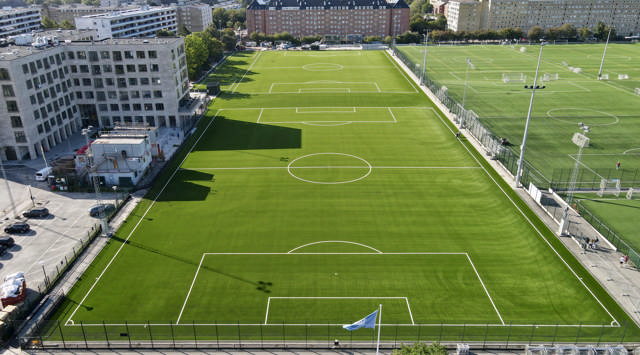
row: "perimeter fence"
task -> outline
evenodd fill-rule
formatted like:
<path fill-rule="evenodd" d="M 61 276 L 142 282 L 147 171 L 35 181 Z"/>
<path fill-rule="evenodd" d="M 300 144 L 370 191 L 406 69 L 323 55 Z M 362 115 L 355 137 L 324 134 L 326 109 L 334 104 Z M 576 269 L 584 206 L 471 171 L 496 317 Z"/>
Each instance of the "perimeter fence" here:
<path fill-rule="evenodd" d="M 58 321 L 50 321 L 42 324 L 40 336 L 21 339 L 22 347 L 43 349 L 58 348 L 80 348 L 84 349 L 107 348 L 215 348 L 219 349 L 232 348 L 376 348 L 378 328 L 349 331 L 334 323 L 315 324 L 205 324 L 196 322 L 176 324 L 172 322 L 161 324 L 146 322 L 125 322 L 118 324 L 103 322 L 88 324 L 80 322 L 66 325 Z M 621 325 L 616 323 L 596 325 L 590 324 L 533 324 L 482 324 L 474 323 L 452 324 L 383 324 L 380 328 L 380 343 L 383 348 L 397 348 L 404 344 L 411 344 L 415 342 L 437 342 L 445 344 L 467 343 L 479 348 L 523 349 L 526 345 L 537 344 L 553 345 L 560 344 L 584 345 L 621 344 L 632 347 L 638 344 L 625 343 L 628 322 Z"/>

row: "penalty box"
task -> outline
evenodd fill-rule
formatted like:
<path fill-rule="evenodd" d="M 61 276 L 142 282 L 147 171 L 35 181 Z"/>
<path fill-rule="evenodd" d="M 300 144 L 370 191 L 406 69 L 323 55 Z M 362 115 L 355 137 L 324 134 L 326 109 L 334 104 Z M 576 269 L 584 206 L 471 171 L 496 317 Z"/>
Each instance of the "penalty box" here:
<path fill-rule="evenodd" d="M 348 324 L 375 310 L 379 304 L 383 305 L 385 318 L 382 323 L 407 325 L 437 321 L 463 322 L 472 318 L 485 323 L 505 324 L 474 265 L 466 253 L 354 253 L 352 246 L 346 245 L 341 253 L 324 252 L 337 247 L 333 247 L 324 246 L 306 247 L 314 253 L 207 253 L 203 255 L 184 301 L 178 322 L 188 323 L 193 320 L 211 319 L 221 323 L 282 324 Z"/>
<path fill-rule="evenodd" d="M 397 123 L 396 113 L 401 112 L 405 108 L 379 107 L 292 107 L 290 108 L 270 108 L 252 109 L 252 113 L 247 112 L 248 115 L 256 115 L 255 122 L 265 124 L 284 124 L 293 123 L 316 124 L 333 124 L 356 123 Z"/>

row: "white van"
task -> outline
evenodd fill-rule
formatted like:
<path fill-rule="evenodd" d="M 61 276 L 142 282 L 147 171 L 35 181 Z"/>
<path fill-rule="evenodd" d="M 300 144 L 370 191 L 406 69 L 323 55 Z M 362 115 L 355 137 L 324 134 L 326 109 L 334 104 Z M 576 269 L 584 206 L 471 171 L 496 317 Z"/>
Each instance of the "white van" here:
<path fill-rule="evenodd" d="M 44 168 L 40 170 L 35 173 L 35 180 L 38 181 L 45 181 L 52 171 L 52 168 L 47 166 L 47 167 Z"/>

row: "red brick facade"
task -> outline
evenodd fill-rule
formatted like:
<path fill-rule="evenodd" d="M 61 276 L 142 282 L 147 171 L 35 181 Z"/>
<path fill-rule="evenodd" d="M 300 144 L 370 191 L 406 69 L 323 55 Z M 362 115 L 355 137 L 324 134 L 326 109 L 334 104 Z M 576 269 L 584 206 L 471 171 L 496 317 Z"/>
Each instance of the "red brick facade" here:
<path fill-rule="evenodd" d="M 399 35 L 409 30 L 409 8 L 403 0 L 392 3 L 376 0 L 337 1 L 333 3 L 329 0 L 325 1 L 304 0 L 290 4 L 282 4 L 288 0 L 272 0 L 266 4 L 261 4 L 254 0 L 247 8 L 247 28 L 249 33 L 258 32 L 270 35 L 286 31 L 295 37 L 299 37 L 316 35 L 346 39 L 368 36 L 378 36 L 382 37 Z"/>

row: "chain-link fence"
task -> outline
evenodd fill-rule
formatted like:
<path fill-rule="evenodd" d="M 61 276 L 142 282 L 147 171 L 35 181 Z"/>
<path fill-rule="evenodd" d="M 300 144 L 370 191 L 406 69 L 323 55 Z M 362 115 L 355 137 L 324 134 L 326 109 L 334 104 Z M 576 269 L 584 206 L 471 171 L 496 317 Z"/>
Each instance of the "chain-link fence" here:
<path fill-rule="evenodd" d="M 125 322 L 117 324 L 107 322 L 63 324 L 57 320 L 42 324 L 39 337 L 21 339 L 23 348 L 153 348 L 157 347 L 194 348 L 299 348 L 376 348 L 378 328 L 347 331 L 338 324 L 215 324 L 204 324 L 195 322 L 176 324 L 170 321 L 163 324 L 144 322 Z M 561 323 L 539 324 L 533 323 L 527 324 L 482 324 L 472 323 L 450 324 L 383 324 L 380 328 L 380 340 L 382 348 L 397 348 L 402 345 L 421 341 L 447 343 L 470 343 L 477 347 L 506 348 L 521 348 L 525 345 L 542 344 L 623 344 L 627 335 L 627 323 L 621 325 L 605 323 L 599 325 L 578 323 L 569 325 Z"/>

